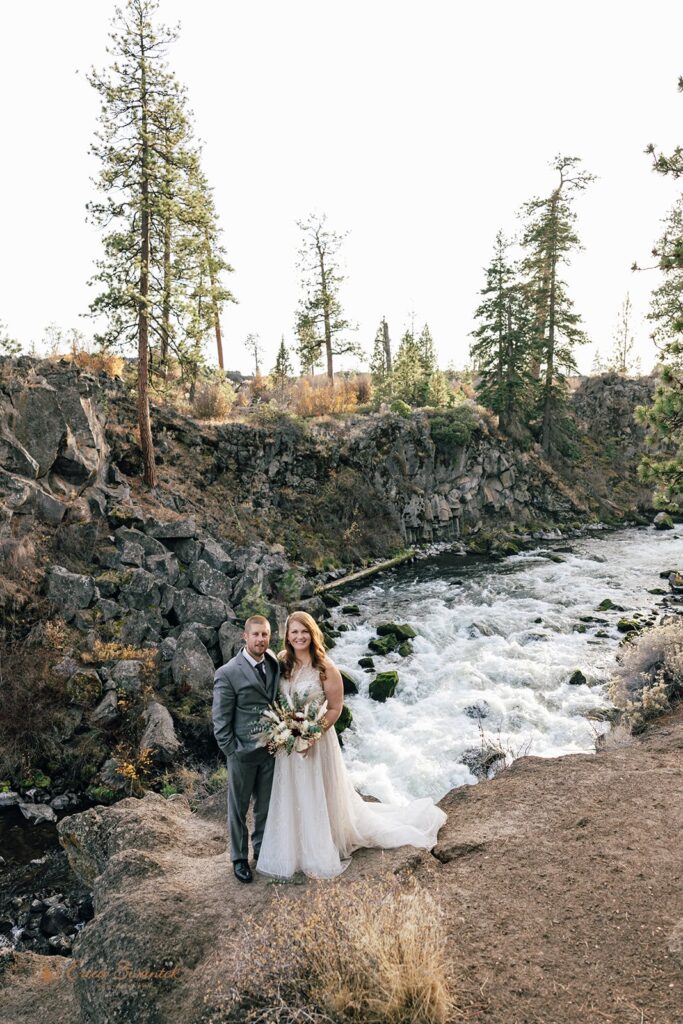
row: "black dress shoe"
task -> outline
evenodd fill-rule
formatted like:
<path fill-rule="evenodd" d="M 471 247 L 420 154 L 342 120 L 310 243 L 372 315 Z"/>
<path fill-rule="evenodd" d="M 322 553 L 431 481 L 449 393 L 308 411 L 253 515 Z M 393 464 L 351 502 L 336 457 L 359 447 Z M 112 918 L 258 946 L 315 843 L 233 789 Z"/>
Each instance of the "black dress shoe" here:
<path fill-rule="evenodd" d="M 247 860 L 238 860 L 234 862 L 234 873 L 237 879 L 242 882 L 247 883 L 253 881 L 253 876 Z"/>

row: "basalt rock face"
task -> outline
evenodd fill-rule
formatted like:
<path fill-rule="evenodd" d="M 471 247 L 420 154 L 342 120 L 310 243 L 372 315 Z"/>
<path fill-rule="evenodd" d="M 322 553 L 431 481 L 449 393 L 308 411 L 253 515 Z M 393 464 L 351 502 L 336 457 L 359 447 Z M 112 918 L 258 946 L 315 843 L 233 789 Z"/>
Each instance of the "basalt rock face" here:
<path fill-rule="evenodd" d="M 90 520 L 92 508 L 100 508 L 114 489 L 119 499 L 126 496 L 126 487 L 110 477 L 103 415 L 97 404 L 102 397 L 102 389 L 96 378 L 81 372 L 69 363 L 36 362 L 27 358 L 0 360 L 0 496 L 5 524 L 14 516 L 28 516 L 53 526 L 81 526 Z"/>

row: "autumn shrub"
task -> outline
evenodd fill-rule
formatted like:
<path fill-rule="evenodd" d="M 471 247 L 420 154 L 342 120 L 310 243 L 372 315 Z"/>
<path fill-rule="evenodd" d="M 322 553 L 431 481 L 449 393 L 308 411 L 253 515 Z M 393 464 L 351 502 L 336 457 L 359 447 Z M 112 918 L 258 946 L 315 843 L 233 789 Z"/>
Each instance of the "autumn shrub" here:
<path fill-rule="evenodd" d="M 220 975 L 217 987 L 206 1000 L 213 1008 L 203 1019 L 212 1024 L 241 1021 L 262 1024 L 309 1021 L 343 1024 L 446 1024 L 454 1011 L 448 937 L 441 908 L 430 894 L 413 880 L 406 887 L 393 878 L 353 883 L 327 882 L 306 891 L 304 900 L 295 894 L 277 897 L 269 909 L 248 920 L 232 990 L 223 996 Z"/>
<path fill-rule="evenodd" d="M 634 732 L 641 731 L 650 719 L 668 710 L 674 701 L 683 697 L 683 622 L 677 619 L 661 624 L 634 637 L 622 648 L 615 671 L 609 685 L 609 695 L 616 706 L 622 710 L 624 720 Z"/>
<path fill-rule="evenodd" d="M 94 373 L 104 373 L 110 377 L 118 377 L 122 375 L 125 362 L 124 358 L 118 355 L 104 352 L 98 353 L 91 353 L 85 350 L 77 350 L 60 357 L 72 362 L 81 369 Z"/>
<path fill-rule="evenodd" d="M 296 415 L 307 417 L 319 416 L 338 413 L 348 413 L 356 410 L 358 403 L 358 398 L 355 384 L 352 380 L 340 378 L 334 384 L 326 380 L 322 383 L 312 383 L 309 378 L 302 378 L 292 387 L 291 406 Z"/>
<path fill-rule="evenodd" d="M 228 416 L 235 401 L 235 393 L 229 382 L 207 381 L 201 383 L 197 386 L 192 404 L 192 415 L 199 419 L 206 420 L 223 420 Z"/>

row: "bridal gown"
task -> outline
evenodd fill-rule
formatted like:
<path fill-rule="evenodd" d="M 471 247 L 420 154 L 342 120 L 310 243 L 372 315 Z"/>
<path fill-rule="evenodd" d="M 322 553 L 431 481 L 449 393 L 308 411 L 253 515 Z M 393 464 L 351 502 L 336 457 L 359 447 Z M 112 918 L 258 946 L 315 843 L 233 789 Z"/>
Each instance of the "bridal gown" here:
<path fill-rule="evenodd" d="M 346 769 L 335 729 L 330 727 L 313 746 L 309 755 L 278 753 L 266 825 L 256 870 L 265 875 L 288 878 L 300 871 L 311 877 L 330 878 L 338 875 L 349 866 L 351 852 L 362 847 L 392 848 L 409 845 L 430 850 L 436 844 L 438 831 L 446 820 L 446 814 L 428 797 L 403 805 L 366 802 L 355 790 Z M 291 681 L 281 677 L 280 690 L 304 698 L 324 699 L 324 695 L 317 670 L 311 666 L 303 669 Z"/>

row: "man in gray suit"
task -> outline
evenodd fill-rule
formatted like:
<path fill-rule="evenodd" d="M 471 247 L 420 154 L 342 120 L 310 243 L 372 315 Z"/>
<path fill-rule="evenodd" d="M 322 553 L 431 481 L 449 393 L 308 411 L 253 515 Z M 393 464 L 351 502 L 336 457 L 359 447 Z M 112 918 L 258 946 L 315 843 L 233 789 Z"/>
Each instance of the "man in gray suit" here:
<path fill-rule="evenodd" d="M 273 780 L 274 758 L 265 747 L 259 745 L 251 730 L 267 707 L 275 699 L 280 672 L 279 661 L 269 647 L 271 628 L 265 616 L 255 615 L 246 620 L 244 634 L 245 648 L 215 672 L 213 702 L 213 729 L 218 744 L 228 763 L 228 812 L 231 852 L 235 876 L 242 882 L 249 882 L 253 879 L 248 860 L 248 837 L 246 817 L 252 795 L 254 799 L 254 829 L 251 837 L 254 855 L 257 860 L 264 831 Z"/>

